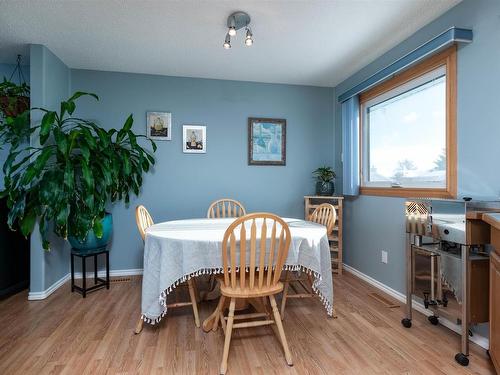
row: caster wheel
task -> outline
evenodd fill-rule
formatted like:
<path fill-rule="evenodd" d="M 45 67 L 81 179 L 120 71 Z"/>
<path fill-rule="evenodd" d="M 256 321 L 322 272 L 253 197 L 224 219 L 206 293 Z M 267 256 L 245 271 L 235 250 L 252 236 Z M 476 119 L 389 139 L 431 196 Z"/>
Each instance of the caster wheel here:
<path fill-rule="evenodd" d="M 429 322 L 433 325 L 437 325 L 439 324 L 439 320 L 437 316 L 429 316 L 428 318 Z"/>
<path fill-rule="evenodd" d="M 405 318 L 403 320 L 402 318 L 401 324 L 406 328 L 410 328 L 412 324 L 411 323 L 411 319 Z"/>
<path fill-rule="evenodd" d="M 469 362 L 469 360 L 467 356 L 462 353 L 457 353 L 455 356 L 455 358 L 456 362 L 463 366 L 468 366 Z"/>
<path fill-rule="evenodd" d="M 429 302 L 428 301 L 424 301 L 424 306 L 427 310 L 429 307 Z"/>

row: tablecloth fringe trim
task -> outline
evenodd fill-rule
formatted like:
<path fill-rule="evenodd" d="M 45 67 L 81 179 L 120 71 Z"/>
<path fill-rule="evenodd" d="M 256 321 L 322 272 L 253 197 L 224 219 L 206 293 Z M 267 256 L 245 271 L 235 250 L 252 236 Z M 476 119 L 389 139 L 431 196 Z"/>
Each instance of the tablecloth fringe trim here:
<path fill-rule="evenodd" d="M 301 265 L 285 265 L 282 270 L 293 271 L 297 271 L 306 273 L 313 276 L 314 280 L 312 284 L 312 289 L 318 296 L 324 307 L 327 311 L 328 316 L 333 317 L 333 307 L 331 303 L 327 299 L 319 289 L 318 287 L 322 280 L 322 278 L 319 273 Z"/>
<path fill-rule="evenodd" d="M 160 322 L 167 312 L 167 296 L 178 286 L 194 277 L 197 277 L 203 275 L 217 275 L 223 273 L 223 267 L 215 267 L 213 268 L 204 268 L 187 274 L 178 279 L 165 290 L 161 292 L 159 299 L 160 305 L 165 308 L 162 312 L 161 315 L 153 319 L 141 314 L 141 319 L 148 324 L 154 325 Z M 314 276 L 314 280 L 312 284 L 312 289 L 318 296 L 323 305 L 327 311 L 328 316 L 333 316 L 333 306 L 327 299 L 319 289 L 318 286 L 322 280 L 320 274 L 312 270 L 301 265 L 284 265 L 283 270 L 290 271 L 301 271 Z M 239 273 L 240 267 L 236 267 L 236 271 Z M 249 265 L 244 269 L 249 272 Z M 265 269 L 267 272 L 268 268 L 266 265 Z"/>

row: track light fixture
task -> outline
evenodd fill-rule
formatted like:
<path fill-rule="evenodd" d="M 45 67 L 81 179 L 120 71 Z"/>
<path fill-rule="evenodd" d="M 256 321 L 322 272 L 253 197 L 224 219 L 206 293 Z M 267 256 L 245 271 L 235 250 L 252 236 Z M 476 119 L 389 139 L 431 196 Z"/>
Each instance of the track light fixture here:
<path fill-rule="evenodd" d="M 253 35 L 249 26 L 250 22 L 250 16 L 244 12 L 239 11 L 233 13 L 228 17 L 227 22 L 228 32 L 227 32 L 223 46 L 226 50 L 231 48 L 231 37 L 235 37 L 237 33 L 237 30 L 244 28 L 246 29 L 245 44 L 247 46 L 253 46 Z"/>

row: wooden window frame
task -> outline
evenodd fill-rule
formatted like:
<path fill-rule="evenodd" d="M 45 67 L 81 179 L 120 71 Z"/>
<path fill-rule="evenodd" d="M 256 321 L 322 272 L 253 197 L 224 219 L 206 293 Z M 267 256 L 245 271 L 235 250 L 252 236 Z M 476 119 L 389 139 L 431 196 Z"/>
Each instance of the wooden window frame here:
<path fill-rule="evenodd" d="M 379 196 L 404 197 L 455 198 L 457 194 L 457 157 L 456 114 L 456 98 L 457 80 L 456 45 L 454 45 L 395 76 L 360 94 L 359 98 L 360 108 L 359 119 L 360 143 L 359 148 L 360 156 L 360 194 Z M 381 187 L 363 186 L 364 181 L 363 176 L 363 139 L 366 135 L 363 133 L 362 114 L 362 104 L 378 96 L 396 88 L 425 74 L 442 66 L 446 67 L 446 188 L 441 188 Z"/>

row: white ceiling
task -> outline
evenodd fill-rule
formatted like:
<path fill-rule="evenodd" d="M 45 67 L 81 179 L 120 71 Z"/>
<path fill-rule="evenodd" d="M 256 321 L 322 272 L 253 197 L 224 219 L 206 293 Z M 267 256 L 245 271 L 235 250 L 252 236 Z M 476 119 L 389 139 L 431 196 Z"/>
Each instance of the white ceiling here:
<path fill-rule="evenodd" d="M 180 1 L 150 0 L 0 0 L 0 62 L 13 62 L 18 51 L 26 51 L 26 45 L 32 43 L 46 45 L 70 67 L 75 68 L 265 82 L 299 84 L 333 87 L 462 0 L 276 0 L 272 1 L 254 0 L 186 0 Z M 250 13 L 255 42 L 251 48 L 243 45 L 243 31 L 239 31 L 231 50 L 223 50 L 222 45 L 226 31 L 226 17 L 236 9 Z"/>

